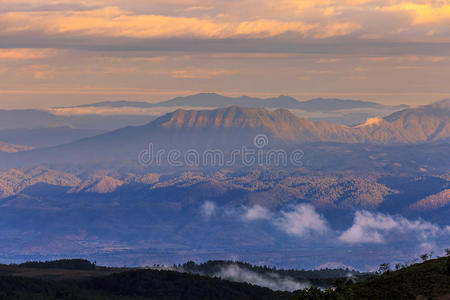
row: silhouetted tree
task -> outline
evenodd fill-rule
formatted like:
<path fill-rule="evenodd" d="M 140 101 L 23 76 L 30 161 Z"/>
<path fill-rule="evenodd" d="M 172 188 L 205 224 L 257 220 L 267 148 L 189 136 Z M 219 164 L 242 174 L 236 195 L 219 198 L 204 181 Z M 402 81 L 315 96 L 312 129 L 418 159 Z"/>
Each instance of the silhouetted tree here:
<path fill-rule="evenodd" d="M 387 263 L 383 263 L 382 265 L 381 263 L 378 269 L 378 273 L 380 274 L 383 274 L 389 271 L 390 269 L 390 264 Z"/>

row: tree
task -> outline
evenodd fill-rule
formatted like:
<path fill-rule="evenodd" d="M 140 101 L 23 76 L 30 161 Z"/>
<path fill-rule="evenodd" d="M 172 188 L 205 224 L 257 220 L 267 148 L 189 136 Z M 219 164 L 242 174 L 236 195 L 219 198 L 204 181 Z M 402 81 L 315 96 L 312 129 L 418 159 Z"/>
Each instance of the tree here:
<path fill-rule="evenodd" d="M 382 265 L 381 263 L 378 269 L 378 273 L 380 274 L 383 274 L 389 271 L 390 269 L 390 264 L 388 263 L 383 263 Z"/>
<path fill-rule="evenodd" d="M 450 257 L 450 248 L 446 248 L 445 251 L 445 256 L 446 256 Z"/>
<path fill-rule="evenodd" d="M 336 289 L 340 289 L 344 288 L 345 284 L 345 279 L 343 278 L 337 278 L 339 279 L 335 279 L 332 283 L 332 284 Z"/>
<path fill-rule="evenodd" d="M 426 253 L 423 254 L 419 257 L 423 260 L 421 261 L 426 261 L 428 258 L 428 254 Z"/>

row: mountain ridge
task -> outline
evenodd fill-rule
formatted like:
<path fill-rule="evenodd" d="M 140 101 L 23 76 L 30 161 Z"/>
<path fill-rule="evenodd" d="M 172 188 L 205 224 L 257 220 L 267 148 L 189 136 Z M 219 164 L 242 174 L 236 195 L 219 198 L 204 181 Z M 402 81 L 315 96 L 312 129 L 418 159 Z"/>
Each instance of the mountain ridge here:
<path fill-rule="evenodd" d="M 391 145 L 433 143 L 448 143 L 450 138 L 450 114 L 447 110 L 430 106 L 408 109 L 379 120 L 373 124 L 352 127 L 299 118 L 286 109 L 270 111 L 265 108 L 244 108 L 234 106 L 212 110 L 186 110 L 180 109 L 162 116 L 142 126 L 130 126 L 63 145 L 18 153 L 4 158 L 5 165 L 16 163 L 20 165 L 27 161 L 36 162 L 70 161 L 136 159 L 137 154 L 148 148 L 150 143 L 163 149 L 197 149 L 221 149 L 225 151 L 246 145 L 253 146 L 254 137 L 259 134 L 265 134 L 270 141 L 270 147 L 286 148 L 307 143 L 330 143 Z"/>
<path fill-rule="evenodd" d="M 130 101 L 107 101 L 68 107 L 64 108 L 106 107 L 137 107 L 141 108 L 162 107 L 209 107 L 216 108 L 232 106 L 251 107 L 283 108 L 290 109 L 298 109 L 310 112 L 328 112 L 346 109 L 363 108 L 370 108 L 393 107 L 400 109 L 408 107 L 407 105 L 387 106 L 375 102 L 356 100 L 332 98 L 315 98 L 308 100 L 300 101 L 290 96 L 282 95 L 277 97 L 261 98 L 247 96 L 233 97 L 224 96 L 216 93 L 201 93 L 182 97 L 176 97 L 172 99 L 155 103 Z"/>
<path fill-rule="evenodd" d="M 297 117 L 287 109 L 278 109 L 272 112 L 264 108 L 245 108 L 234 106 L 212 110 L 188 110 L 180 109 L 156 119 L 152 123 L 164 128 L 236 128 L 265 129 L 272 133 L 276 134 L 276 137 L 297 139 L 301 142 L 320 142 L 369 143 L 381 144 L 398 143 L 416 143 L 425 142 L 448 141 L 450 134 L 450 120 L 448 104 L 450 100 L 444 100 L 437 103 L 417 108 L 411 108 L 400 111 L 383 118 L 369 119 L 366 123 L 351 127 L 319 121 L 311 121 L 307 119 Z"/>

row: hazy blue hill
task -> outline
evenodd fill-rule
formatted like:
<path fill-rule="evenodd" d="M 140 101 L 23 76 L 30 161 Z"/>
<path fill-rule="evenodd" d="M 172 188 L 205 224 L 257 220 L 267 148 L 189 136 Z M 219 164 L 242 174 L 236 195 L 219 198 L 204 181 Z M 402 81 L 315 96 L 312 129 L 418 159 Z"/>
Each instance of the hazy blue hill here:
<path fill-rule="evenodd" d="M 305 101 L 301 101 L 289 96 L 281 95 L 277 97 L 267 98 L 261 98 L 245 96 L 235 97 L 230 97 L 221 95 L 214 93 L 202 93 L 181 97 L 177 97 L 170 100 L 160 102 L 153 104 L 146 102 L 120 101 L 108 101 L 82 105 L 74 107 L 131 107 L 147 108 L 152 107 L 204 107 L 219 108 L 231 106 L 276 108 L 297 109 L 304 110 L 310 112 L 328 112 L 352 109 L 366 109 L 371 108 L 380 109 L 384 107 L 389 107 L 374 102 L 355 100 L 346 100 L 335 98 L 316 98 Z M 406 105 L 394 106 L 398 109 L 403 109 L 407 107 Z"/>
<path fill-rule="evenodd" d="M 76 129 L 66 126 L 64 127 L 42 128 L 27 129 L 25 128 L 8 129 L 0 130 L 0 140 L 9 143 L 22 145 L 26 145 L 34 147 L 49 147 L 72 142 L 80 139 L 97 135 L 105 132 L 101 130 Z"/>
<path fill-rule="evenodd" d="M 106 101 L 98 102 L 90 104 L 86 104 L 74 106 L 64 107 L 54 107 L 57 108 L 76 108 L 95 107 L 112 107 L 116 108 L 125 107 L 131 107 L 146 108 L 154 106 L 152 104 L 147 102 L 131 101 L 122 100 L 120 101 Z"/>
<path fill-rule="evenodd" d="M 0 130 L 21 128 L 30 129 L 61 127 L 69 127 L 78 129 L 107 131 L 131 125 L 142 125 L 148 123 L 148 121 L 154 119 L 154 116 L 144 115 L 97 115 L 93 114 L 67 115 L 56 115 L 44 110 L 0 110 Z"/>
<path fill-rule="evenodd" d="M 270 98 L 264 99 L 246 96 L 236 97 L 228 97 L 213 93 L 203 93 L 184 97 L 178 97 L 167 101 L 156 103 L 155 106 L 180 106 L 203 107 L 226 107 L 231 106 L 254 107 L 281 108 L 296 108 L 299 102 L 294 98 L 287 96 L 280 96 L 276 98 Z"/>
<path fill-rule="evenodd" d="M 60 118 L 48 112 L 39 110 L 33 110 L 0 110 L 0 129 L 15 128 L 25 128 L 48 127 L 53 127 L 57 126 L 68 125 L 61 122 Z"/>
<path fill-rule="evenodd" d="M 306 101 L 300 101 L 292 97 L 282 95 L 275 98 L 258 98 L 245 96 L 237 97 L 228 97 L 213 93 L 203 93 L 184 97 L 179 97 L 166 101 L 154 104 L 157 106 L 180 106 L 203 107 L 225 107 L 230 106 L 253 107 L 280 108 L 304 110 L 310 112 L 327 112 L 347 109 L 368 108 L 382 108 L 383 105 L 372 102 L 356 100 L 345 100 L 334 98 L 329 99 L 321 98 L 317 98 Z M 398 109 L 405 108 L 405 105 L 397 106 Z"/>
<path fill-rule="evenodd" d="M 383 105 L 377 103 L 355 100 L 345 100 L 334 98 L 315 98 L 307 101 L 301 102 L 299 108 L 304 110 L 313 112 L 320 111 L 332 111 L 344 109 L 365 108 L 379 108 L 383 106 Z"/>

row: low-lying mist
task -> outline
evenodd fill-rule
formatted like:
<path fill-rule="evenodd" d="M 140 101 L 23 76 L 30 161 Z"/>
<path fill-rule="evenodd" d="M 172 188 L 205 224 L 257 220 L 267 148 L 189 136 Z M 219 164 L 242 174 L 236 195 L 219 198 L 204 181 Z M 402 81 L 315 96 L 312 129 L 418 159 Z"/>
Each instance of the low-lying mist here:
<path fill-rule="evenodd" d="M 291 292 L 302 289 L 308 288 L 312 285 L 308 281 L 300 282 L 288 276 L 282 276 L 274 272 L 258 273 L 242 267 L 237 264 L 230 264 L 222 266 L 217 272 L 207 274 L 203 272 L 176 269 L 176 271 L 181 271 L 189 273 L 194 273 L 205 276 L 216 277 L 226 280 L 237 282 L 242 282 L 269 288 L 270 289 L 276 291 L 287 291 Z"/>
<path fill-rule="evenodd" d="M 214 276 L 224 279 L 232 281 L 240 282 L 244 282 L 260 286 L 269 288 L 275 291 L 287 291 L 291 292 L 297 290 L 307 288 L 312 285 L 308 282 L 299 282 L 287 276 L 281 276 L 275 273 L 258 274 L 258 273 L 242 268 L 237 265 L 229 265 L 223 268 Z"/>

